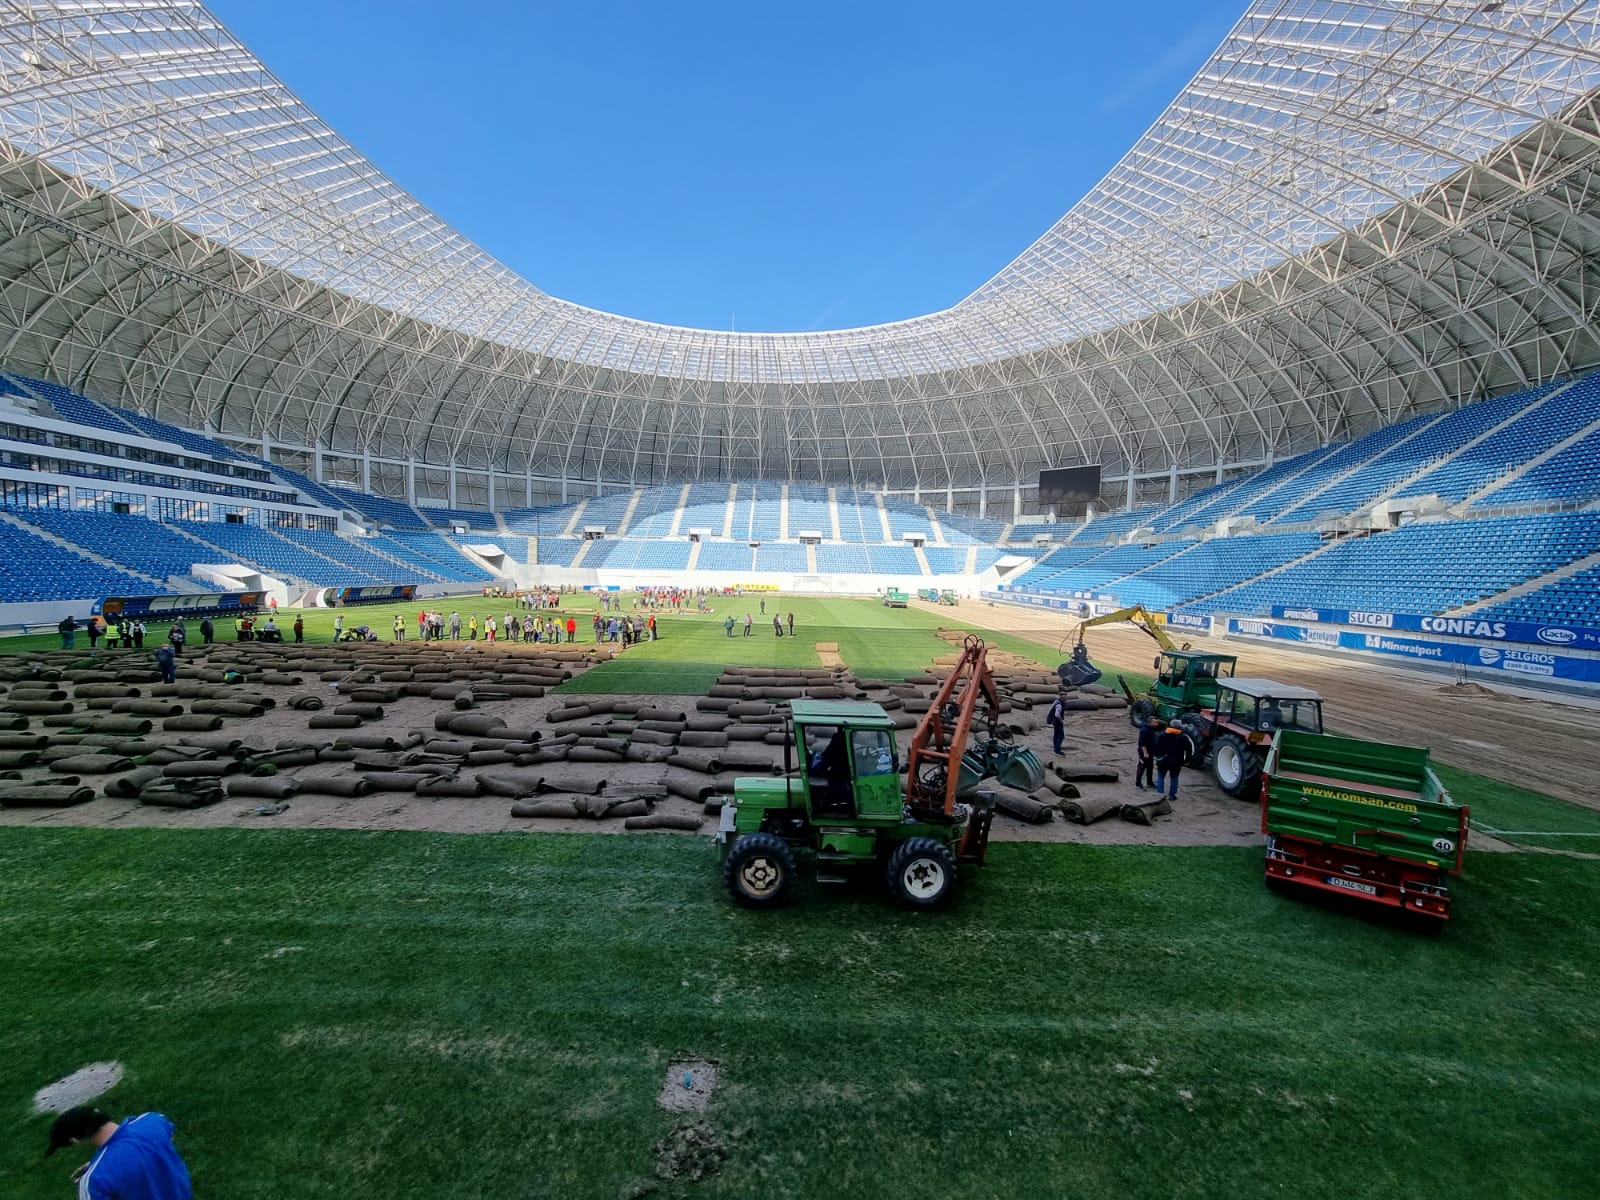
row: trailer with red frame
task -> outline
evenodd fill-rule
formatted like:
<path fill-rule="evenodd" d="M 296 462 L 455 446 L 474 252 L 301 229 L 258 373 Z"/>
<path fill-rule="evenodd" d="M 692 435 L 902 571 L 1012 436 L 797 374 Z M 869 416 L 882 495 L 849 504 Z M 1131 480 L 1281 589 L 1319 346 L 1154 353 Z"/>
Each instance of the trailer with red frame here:
<path fill-rule="evenodd" d="M 1450 914 L 1449 876 L 1460 875 L 1469 829 L 1470 808 L 1456 804 L 1430 767 L 1428 750 L 1283 729 L 1276 734 L 1263 771 L 1261 789 L 1262 830 L 1267 836 L 1265 872 L 1268 885 L 1307 888 L 1351 896 L 1443 922 Z"/>

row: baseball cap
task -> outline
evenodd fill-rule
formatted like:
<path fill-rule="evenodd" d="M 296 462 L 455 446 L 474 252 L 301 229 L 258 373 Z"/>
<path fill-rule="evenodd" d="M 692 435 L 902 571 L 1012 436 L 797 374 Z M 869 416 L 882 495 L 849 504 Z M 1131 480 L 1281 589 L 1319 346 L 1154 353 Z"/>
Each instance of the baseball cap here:
<path fill-rule="evenodd" d="M 59 1149 L 92 1134 L 110 1121 L 110 1116 L 100 1109 L 90 1106 L 77 1106 L 63 1112 L 56 1118 L 51 1127 L 47 1157 Z"/>

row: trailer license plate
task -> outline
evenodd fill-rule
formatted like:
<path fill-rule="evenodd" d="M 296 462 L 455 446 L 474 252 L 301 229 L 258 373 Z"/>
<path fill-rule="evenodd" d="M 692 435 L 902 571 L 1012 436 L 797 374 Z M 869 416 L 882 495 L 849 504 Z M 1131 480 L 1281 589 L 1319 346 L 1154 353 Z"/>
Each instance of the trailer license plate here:
<path fill-rule="evenodd" d="M 1336 876 L 1327 876 L 1325 882 L 1331 886 L 1369 895 L 1378 895 L 1378 889 L 1372 885 Z"/>

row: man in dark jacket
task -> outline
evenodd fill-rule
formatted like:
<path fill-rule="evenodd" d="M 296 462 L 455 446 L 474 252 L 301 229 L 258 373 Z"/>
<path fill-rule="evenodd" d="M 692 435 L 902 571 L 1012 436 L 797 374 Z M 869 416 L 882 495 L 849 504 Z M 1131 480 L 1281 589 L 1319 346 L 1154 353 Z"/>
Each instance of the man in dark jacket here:
<path fill-rule="evenodd" d="M 1063 753 L 1065 708 L 1066 695 L 1064 692 L 1059 694 L 1047 713 L 1046 720 L 1052 731 L 1053 752 L 1057 757 Z"/>
<path fill-rule="evenodd" d="M 1169 726 L 1155 739 L 1154 754 L 1157 775 L 1156 786 L 1158 793 L 1165 793 L 1169 801 L 1176 799 L 1180 772 L 1188 756 L 1190 742 L 1184 732 L 1176 726 Z"/>
<path fill-rule="evenodd" d="M 1155 744 L 1163 729 L 1161 719 L 1155 715 L 1151 715 L 1140 729 L 1137 744 L 1137 764 L 1135 784 L 1137 789 L 1144 790 L 1147 783 L 1152 787 L 1156 784 Z"/>

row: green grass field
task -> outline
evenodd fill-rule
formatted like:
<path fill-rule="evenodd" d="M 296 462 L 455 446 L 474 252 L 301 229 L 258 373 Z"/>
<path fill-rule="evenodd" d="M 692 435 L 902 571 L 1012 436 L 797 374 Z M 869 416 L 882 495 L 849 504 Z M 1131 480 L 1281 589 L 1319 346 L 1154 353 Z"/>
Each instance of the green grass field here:
<path fill-rule="evenodd" d="M 0 1193 L 18 1200 L 64 1195 L 72 1157 L 40 1158 L 47 1121 L 23 1117 L 31 1088 L 91 1060 L 119 1058 L 129 1073 L 106 1103 L 117 1113 L 157 1107 L 175 1117 L 201 1195 L 235 1198 L 544 1196 L 622 1198 L 653 1177 L 653 1145 L 674 1123 L 653 1104 L 670 1056 L 681 1051 L 720 1059 L 725 1074 L 707 1116 L 731 1151 L 718 1176 L 660 1184 L 659 1196 L 1283 1196 L 1569 1197 L 1585 1193 L 1600 1142 L 1592 995 L 1600 880 L 1593 863 L 1551 856 L 1478 855 L 1460 895 L 1457 923 L 1440 939 L 1264 890 L 1258 850 L 1000 845 L 952 910 L 928 919 L 890 909 L 873 888 L 803 893 L 788 911 L 750 914 L 725 902 L 707 844 L 690 838 L 6 829 L 0 839 L 0 977 L 8 982 L 0 1046 L 13 1116 L 0 1148 Z"/>
<path fill-rule="evenodd" d="M 1260 849 L 998 844 L 949 912 L 917 917 L 892 908 L 875 885 L 826 890 L 805 884 L 791 909 L 755 915 L 728 903 L 706 839 L 533 833 L 473 836 L 290 830 L 128 830 L 0 827 L 0 1073 L 13 1116 L 0 1140 L 0 1196 L 62 1197 L 79 1153 L 41 1159 L 47 1120 L 27 1116 L 32 1090 L 90 1061 L 120 1059 L 128 1076 L 103 1102 L 117 1114 L 157 1107 L 175 1118 L 202 1197 L 756 1197 L 1125 1197 L 1567 1197 L 1582 1194 L 1600 1148 L 1593 993 L 1600 859 L 1557 853 L 1470 854 L 1452 925 L 1437 938 L 1348 907 L 1277 897 L 1262 886 Z M 569 691 L 701 691 L 725 664 L 815 664 L 817 641 L 833 641 L 858 675 L 900 678 L 950 648 L 935 627 L 996 618 L 988 609 L 888 610 L 866 601 L 777 598 L 799 636 L 776 639 L 753 598 L 754 636 L 726 638 L 718 613 L 661 618 L 662 637 L 565 685 Z M 675 1123 L 654 1105 L 671 1055 L 716 1057 L 725 1073 L 706 1117 L 730 1151 L 719 1174 L 699 1182 L 655 1179 L 653 1146 Z M 1444 779 L 1481 825 L 1543 850 L 1596 849 L 1600 814 L 1445 768 Z M 1056 649 L 998 633 L 990 641 L 1052 663 Z M 385 629 L 396 609 L 378 607 L 347 616 Z M 310 641 L 331 637 L 331 613 L 308 616 Z"/>

